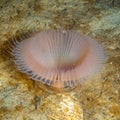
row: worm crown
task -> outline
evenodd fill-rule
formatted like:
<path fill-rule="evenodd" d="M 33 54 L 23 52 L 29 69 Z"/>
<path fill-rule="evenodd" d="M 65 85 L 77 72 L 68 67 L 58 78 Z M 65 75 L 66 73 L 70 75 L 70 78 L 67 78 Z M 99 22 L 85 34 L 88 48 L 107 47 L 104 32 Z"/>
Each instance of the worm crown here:
<path fill-rule="evenodd" d="M 105 56 L 103 48 L 94 40 L 91 38 L 86 36 L 79 32 L 71 30 L 46 30 L 41 32 L 34 34 L 30 37 L 26 39 L 16 42 L 12 51 L 14 58 L 15 63 L 20 71 L 25 73 L 33 79 L 39 81 L 44 84 L 50 86 L 59 90 L 63 90 L 66 88 L 71 88 L 71 89 L 75 88 L 78 84 L 78 83 L 82 83 L 86 77 L 93 74 L 98 71 L 104 62 L 105 60 Z"/>

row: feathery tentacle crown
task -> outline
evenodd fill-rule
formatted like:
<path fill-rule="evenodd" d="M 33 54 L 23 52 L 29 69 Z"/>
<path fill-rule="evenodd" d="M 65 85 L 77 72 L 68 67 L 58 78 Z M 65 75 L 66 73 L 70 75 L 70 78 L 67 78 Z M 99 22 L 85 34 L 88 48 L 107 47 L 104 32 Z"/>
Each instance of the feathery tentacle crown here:
<path fill-rule="evenodd" d="M 99 70 L 105 60 L 105 56 L 103 48 L 95 41 L 89 37 L 86 36 L 79 32 L 78 32 L 71 30 L 46 30 L 35 34 L 31 37 L 16 43 L 15 47 L 12 52 L 15 59 L 15 63 L 16 63 L 20 71 L 25 73 L 33 79 L 42 82 L 42 83 L 53 87 L 61 90 L 65 88 L 66 87 L 74 88 L 79 83 L 83 82 L 83 79 Z"/>

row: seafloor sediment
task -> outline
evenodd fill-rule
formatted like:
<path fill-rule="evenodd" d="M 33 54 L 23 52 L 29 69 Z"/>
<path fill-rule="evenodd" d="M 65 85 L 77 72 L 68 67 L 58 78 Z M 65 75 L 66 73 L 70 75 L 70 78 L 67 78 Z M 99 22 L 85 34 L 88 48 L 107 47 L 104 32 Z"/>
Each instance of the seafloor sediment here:
<path fill-rule="evenodd" d="M 120 4 L 119 0 L 54 0 L 14 0 L 0 0 L 0 49 L 1 53 L 0 60 L 0 120 L 82 120 L 82 112 L 83 114 L 83 120 L 120 120 Z M 50 93 L 47 91 L 41 89 L 35 85 L 34 81 L 30 79 L 25 75 L 17 70 L 15 65 L 7 55 L 2 55 L 2 50 L 8 48 L 5 48 L 5 43 L 16 36 L 26 33 L 28 31 L 40 31 L 46 29 L 73 29 L 84 33 L 96 39 L 100 43 L 103 45 L 106 52 L 107 57 L 107 61 L 102 69 L 101 74 L 94 76 L 79 88 L 79 90 L 66 93 Z"/>

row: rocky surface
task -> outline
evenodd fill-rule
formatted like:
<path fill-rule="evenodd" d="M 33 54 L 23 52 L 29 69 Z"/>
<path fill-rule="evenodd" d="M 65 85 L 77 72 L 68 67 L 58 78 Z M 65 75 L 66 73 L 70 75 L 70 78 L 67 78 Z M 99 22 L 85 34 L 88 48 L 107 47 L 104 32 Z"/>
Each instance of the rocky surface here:
<path fill-rule="evenodd" d="M 80 87 L 79 90 L 66 93 L 49 93 L 49 92 L 39 88 L 34 81 L 30 79 L 25 75 L 19 72 L 9 56 L 1 53 L 0 60 L 0 120 L 83 120 L 120 120 L 120 11 L 120 4 L 119 0 L 54 0 L 33 0 L 1 0 L 0 3 L 0 52 L 3 48 L 8 49 L 6 45 L 9 40 L 25 33 L 29 31 L 40 31 L 44 29 L 55 29 L 59 28 L 64 29 L 72 29 L 83 32 L 94 38 L 104 46 L 108 58 L 103 68 L 101 73 L 93 77 L 87 82 Z"/>

